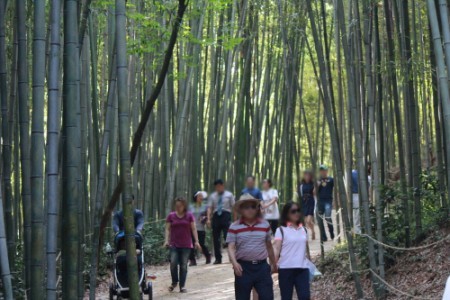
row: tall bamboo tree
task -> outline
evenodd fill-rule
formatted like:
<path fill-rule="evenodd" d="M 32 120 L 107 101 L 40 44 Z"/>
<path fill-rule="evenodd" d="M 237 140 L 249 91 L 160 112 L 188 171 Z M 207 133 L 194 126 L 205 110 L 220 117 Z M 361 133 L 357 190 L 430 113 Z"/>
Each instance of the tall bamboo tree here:
<path fill-rule="evenodd" d="M 47 128 L 47 224 L 46 228 L 47 248 L 47 264 L 46 299 L 57 299 L 57 264 L 56 260 L 58 248 L 58 220 L 60 200 L 59 179 L 59 163 L 60 121 L 60 50 L 61 46 L 60 37 L 60 22 L 61 6 L 59 0 L 52 0 L 51 5 L 51 42 L 48 83 L 48 105 Z"/>
<path fill-rule="evenodd" d="M 125 0 L 116 0 L 116 23 L 117 75 L 118 109 L 119 133 L 120 163 L 120 181 L 123 188 L 122 197 L 122 205 L 125 230 L 126 252 L 126 257 L 130 299 L 138 299 L 140 293 L 138 283 L 139 282 L 136 255 L 134 216 L 134 210 L 132 196 L 131 170 L 129 146 L 130 134 L 130 130 L 127 79 L 128 74 L 127 63 L 126 28 L 126 13 Z"/>
<path fill-rule="evenodd" d="M 62 102 L 63 141 L 62 174 L 63 183 L 62 194 L 62 226 L 64 234 L 62 236 L 62 271 L 64 275 L 62 279 L 62 294 L 64 299 L 78 299 L 80 295 L 78 295 L 79 279 L 78 268 L 80 251 L 79 242 L 78 209 L 80 192 L 78 183 L 79 175 L 79 135 L 77 110 L 79 98 L 78 93 L 79 71 L 78 32 L 78 0 L 64 0 L 64 17 L 63 17 L 64 29 L 63 94 Z"/>
<path fill-rule="evenodd" d="M 32 114 L 31 147 L 32 151 L 30 156 L 31 168 L 31 188 L 33 192 L 31 195 L 31 214 L 32 224 L 31 231 L 32 233 L 31 246 L 33 250 L 31 257 L 31 287 L 30 294 L 38 299 L 44 299 L 44 249 L 45 245 L 44 232 L 44 206 L 43 201 L 44 183 L 43 179 L 44 165 L 44 121 L 45 63 L 46 35 L 45 12 L 46 0 L 39 0 L 34 2 L 33 46 L 32 91 Z"/>
<path fill-rule="evenodd" d="M 26 16 L 26 0 L 16 0 L 16 12 L 18 39 L 18 60 L 22 62 L 18 64 L 18 93 L 19 109 L 18 107 L 20 138 L 20 154 L 21 176 L 21 193 L 23 217 L 24 245 L 24 259 L 25 269 L 24 274 L 26 291 L 28 291 L 31 283 L 31 198 L 30 161 L 29 138 L 29 93 L 27 49 Z"/>

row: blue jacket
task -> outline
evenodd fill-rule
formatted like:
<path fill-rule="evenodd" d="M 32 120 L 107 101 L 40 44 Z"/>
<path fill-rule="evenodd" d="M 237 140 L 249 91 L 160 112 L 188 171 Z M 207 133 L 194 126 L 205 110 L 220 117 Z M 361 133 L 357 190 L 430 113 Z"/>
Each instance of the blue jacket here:
<path fill-rule="evenodd" d="M 247 189 L 249 188 L 244 188 L 241 193 L 241 195 L 245 194 L 249 194 L 256 199 L 261 200 L 263 199 L 261 191 L 257 188 Z"/>
<path fill-rule="evenodd" d="M 119 232 L 120 231 L 124 231 L 124 224 L 123 211 L 119 211 L 114 214 L 113 221 L 113 229 L 115 233 Z M 141 210 L 135 208 L 134 213 L 134 222 L 135 230 L 141 232 L 143 228 L 144 224 L 144 216 Z"/>

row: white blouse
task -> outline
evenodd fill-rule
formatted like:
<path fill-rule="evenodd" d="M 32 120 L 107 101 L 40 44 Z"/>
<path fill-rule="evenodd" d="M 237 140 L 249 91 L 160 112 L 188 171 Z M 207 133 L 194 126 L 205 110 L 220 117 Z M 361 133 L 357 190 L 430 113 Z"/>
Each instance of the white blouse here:
<path fill-rule="evenodd" d="M 280 269 L 295 268 L 303 268 L 307 269 L 309 267 L 307 258 L 306 254 L 307 248 L 308 236 L 305 228 L 301 225 L 297 228 L 289 225 L 286 227 L 281 227 L 277 229 L 275 235 L 275 240 L 282 240 L 281 252 L 278 264 Z M 283 236 L 280 229 L 280 228 L 284 229 L 283 230 Z"/>

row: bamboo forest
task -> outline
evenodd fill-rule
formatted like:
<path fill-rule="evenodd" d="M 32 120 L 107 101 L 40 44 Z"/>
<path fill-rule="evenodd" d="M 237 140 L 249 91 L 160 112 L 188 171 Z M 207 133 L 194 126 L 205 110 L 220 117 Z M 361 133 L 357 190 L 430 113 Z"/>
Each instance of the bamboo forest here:
<path fill-rule="evenodd" d="M 215 219 L 222 215 L 222 193 L 210 224 L 209 214 L 216 186 L 225 186 L 236 207 L 226 212 L 240 212 L 238 202 L 252 201 L 242 189 L 269 183 L 278 191 L 275 201 L 280 208 L 295 204 L 305 212 L 304 178 L 310 176 L 316 201 L 320 202 L 320 188 L 333 180 L 331 215 L 315 206 L 305 222 L 309 256 L 317 269 L 310 284 L 311 296 L 297 299 L 450 299 L 450 291 L 445 291 L 450 267 L 450 0 L 0 0 L 0 160 L 0 299 L 250 299 L 237 291 L 239 275 L 233 251 L 242 249 L 216 235 Z M 192 222 L 191 248 L 201 242 L 202 251 L 192 250 L 185 290 L 180 257 L 180 293 L 175 289 L 179 277 L 171 271 L 173 245 L 168 245 L 171 211 L 178 217 L 177 206 L 211 193 L 202 223 Z M 255 283 L 254 299 L 284 299 L 281 268 L 272 275 L 274 296 L 263 294 Z M 121 233 L 123 249 L 115 248 Z M 216 256 L 211 265 L 207 247 Z M 136 213 L 144 219 L 138 230 Z M 231 227 L 245 225 L 242 220 L 232 223 Z M 327 173 L 326 182 L 315 180 Z M 331 240 L 322 234 L 330 231 Z M 270 259 L 272 246 L 267 244 Z"/>

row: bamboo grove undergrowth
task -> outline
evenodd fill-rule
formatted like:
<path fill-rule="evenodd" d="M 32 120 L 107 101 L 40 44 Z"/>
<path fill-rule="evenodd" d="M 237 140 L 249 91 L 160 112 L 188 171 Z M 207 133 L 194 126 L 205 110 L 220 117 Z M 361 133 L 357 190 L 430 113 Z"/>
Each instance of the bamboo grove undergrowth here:
<path fill-rule="evenodd" d="M 401 222 L 396 244 L 407 248 L 423 240 L 434 213 L 449 219 L 450 137 L 450 38 L 448 0 L 313 0 L 99 0 L 1 0 L 0 5 L 0 81 L 1 135 L 0 260 L 3 294 L 6 299 L 20 298 L 25 292 L 30 299 L 81 299 L 88 289 L 91 300 L 95 298 L 99 258 L 111 236 L 111 214 L 116 208 L 132 213 L 132 194 L 148 221 L 165 218 L 175 196 L 189 197 L 197 190 L 211 190 L 214 179 L 223 178 L 232 193 L 239 194 L 246 175 L 272 179 L 280 193 L 281 203 L 297 198 L 294 191 L 304 169 L 316 170 L 319 164 L 329 164 L 337 183 L 335 209 L 342 209 L 341 217 L 357 296 L 362 299 L 368 292 L 363 289 L 358 269 L 368 267 L 383 279 L 385 275 L 385 249 L 368 238 L 365 242 L 369 265 L 361 266 L 352 232 L 351 169 L 358 170 L 364 233 L 380 241 L 387 239 L 383 233 L 388 225 Z M 435 178 L 438 200 L 430 202 L 423 179 L 428 176 Z M 387 288 L 373 275 L 372 288 L 377 298 L 385 298 Z M 385 192 L 395 186 L 400 192 L 391 197 Z M 401 218 L 393 220 L 392 211 L 402 211 Z M 133 239 L 127 238 L 128 250 L 133 248 Z M 137 298 L 137 285 L 131 293 Z"/>

